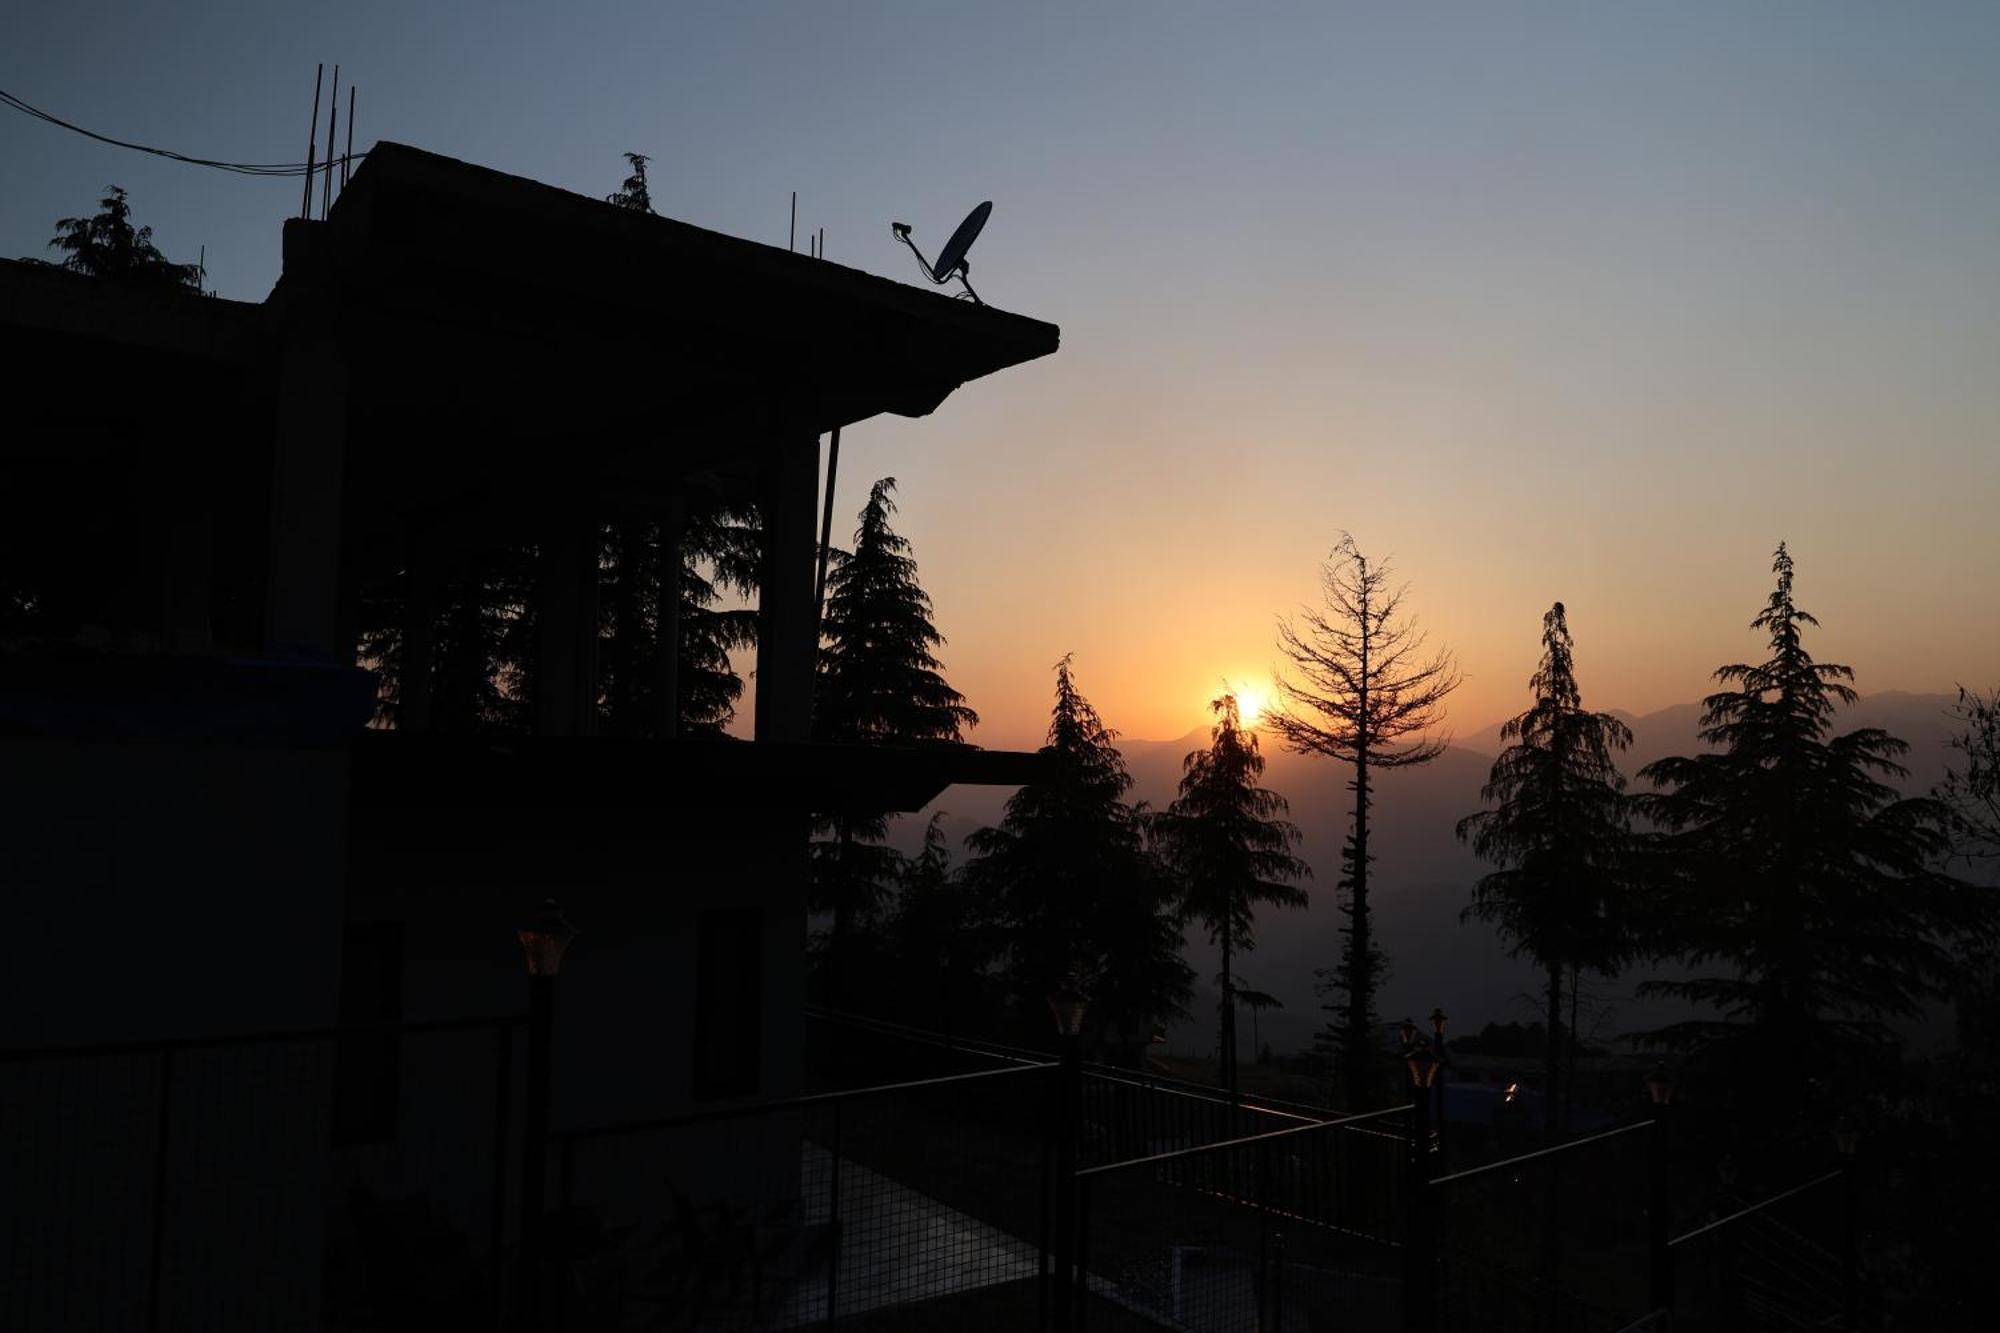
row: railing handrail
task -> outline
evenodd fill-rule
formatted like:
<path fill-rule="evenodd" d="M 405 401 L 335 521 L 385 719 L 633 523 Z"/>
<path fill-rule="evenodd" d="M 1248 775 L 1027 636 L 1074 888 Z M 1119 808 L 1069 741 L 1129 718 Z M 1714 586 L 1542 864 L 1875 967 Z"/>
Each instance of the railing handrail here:
<path fill-rule="evenodd" d="M 0 1065 L 46 1060 L 164 1053 L 170 1051 L 336 1038 L 352 1034 L 385 1033 L 410 1034 L 523 1026 L 529 1021 L 526 1013 L 470 1018 L 378 1021 L 309 1028 L 265 1030 L 245 1033 L 150 1039 L 150 1040 L 26 1048 L 17 1047 L 0 1050 Z"/>
<path fill-rule="evenodd" d="M 803 1009 L 806 1016 L 877 1031 L 950 1050 L 1025 1063 L 1045 1063 L 1056 1058 L 1050 1054 L 981 1039 L 939 1033 L 865 1015 L 808 1004 Z"/>
<path fill-rule="evenodd" d="M 1322 1123 L 1335 1114 L 1331 1108 L 1261 1095 L 1249 1103 L 1239 1096 L 1233 1100 L 1226 1090 L 1173 1077 L 1092 1061 L 1082 1062 L 1084 1072 L 1101 1080 L 1148 1088 L 1279 1117 Z M 1042 1064 L 1057 1058 L 1050 1054 L 981 1039 L 955 1036 L 816 1005 L 806 1005 L 805 1012 L 811 1016 L 954 1051 L 1026 1063 Z"/>
<path fill-rule="evenodd" d="M 1836 1168 L 1813 1179 L 1801 1183 L 1723 1217 L 1704 1224 L 1668 1241 L 1669 1247 L 1676 1246 L 1719 1228 L 1757 1213 L 1790 1197 L 1839 1177 L 1844 1168 Z"/>
<path fill-rule="evenodd" d="M 1037 1065 L 1020 1065 L 851 1089 L 844 1089 L 774 1100 L 738 1103 L 676 1113 L 670 1115 L 562 1131 L 551 1134 L 552 1139 L 570 1142 L 678 1127 L 692 1124 L 779 1113 L 879 1095 L 975 1081 L 1003 1076 L 1051 1071 L 1057 1067 L 1054 1062 Z"/>
<path fill-rule="evenodd" d="M 1171 1160 L 1325 1130 L 1338 1128 L 1358 1122 L 1410 1111 L 1411 1104 L 1406 1104 L 1319 1121 L 1181 1149 L 1079 1169 L 1075 1174 L 1078 1179 L 1156 1164 Z"/>
<path fill-rule="evenodd" d="M 1656 1121 L 1651 1118 L 1542 1149 L 1430 1179 L 1427 1184 L 1434 1187 L 1449 1184 L 1583 1147 L 1654 1125 Z"/>

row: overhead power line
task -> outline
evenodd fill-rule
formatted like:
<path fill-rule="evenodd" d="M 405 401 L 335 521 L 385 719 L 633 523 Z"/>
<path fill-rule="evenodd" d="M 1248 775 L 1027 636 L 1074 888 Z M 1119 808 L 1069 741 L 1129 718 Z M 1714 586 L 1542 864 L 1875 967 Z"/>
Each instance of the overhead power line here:
<path fill-rule="evenodd" d="M 269 163 L 259 164 L 232 162 L 196 156 L 122 140 L 90 130 L 60 118 L 31 105 L 0 88 L 0 103 L 34 118 L 109 145 L 133 150 L 174 161 L 252 176 L 297 178 L 325 169 L 325 164 L 289 163 Z M 360 160 L 367 153 L 348 153 L 346 160 Z"/>

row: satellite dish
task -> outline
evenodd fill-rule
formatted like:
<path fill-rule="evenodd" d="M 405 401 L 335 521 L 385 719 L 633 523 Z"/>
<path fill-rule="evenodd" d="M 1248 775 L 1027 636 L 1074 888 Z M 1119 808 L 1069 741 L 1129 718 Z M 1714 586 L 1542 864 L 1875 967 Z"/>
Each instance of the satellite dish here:
<path fill-rule="evenodd" d="M 943 282 L 965 265 L 967 251 L 980 234 L 992 210 L 991 201 L 985 201 L 976 206 L 961 223 L 946 243 L 934 267 L 934 281 Z"/>
<path fill-rule="evenodd" d="M 898 222 L 892 223 L 892 233 L 912 250 L 918 259 L 926 277 L 935 284 L 942 285 L 956 277 L 964 288 L 963 296 L 983 305 L 968 280 L 969 266 L 966 256 L 971 246 L 980 234 L 993 208 L 990 200 L 976 206 L 964 219 L 945 244 L 935 265 L 927 260 L 912 241 L 908 224 Z"/>

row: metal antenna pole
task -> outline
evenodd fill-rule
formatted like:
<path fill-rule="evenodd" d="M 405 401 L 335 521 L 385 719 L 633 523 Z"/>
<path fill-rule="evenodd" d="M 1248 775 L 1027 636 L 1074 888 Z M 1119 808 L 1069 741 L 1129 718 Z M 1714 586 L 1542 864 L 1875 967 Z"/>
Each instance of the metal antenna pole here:
<path fill-rule="evenodd" d="M 317 135 L 317 118 L 320 102 L 324 67 L 323 62 L 316 69 L 315 94 L 309 140 L 308 156 L 300 218 L 310 218 L 310 192 L 313 181 Z"/>
<path fill-rule="evenodd" d="M 335 65 L 329 110 L 329 134 L 325 157 L 325 179 L 323 183 L 321 218 L 325 218 L 330 207 L 332 186 L 334 149 L 338 115 L 338 89 L 339 67 Z"/>
<path fill-rule="evenodd" d="M 829 447 L 826 487 L 823 509 L 822 537 L 820 548 L 815 590 L 816 628 L 823 619 L 824 599 L 829 567 L 831 526 L 833 521 L 838 460 L 840 443 L 840 426 L 835 426 L 832 431 Z"/>
<path fill-rule="evenodd" d="M 355 94 L 354 86 L 350 85 L 349 115 L 347 123 L 347 131 L 346 144 L 341 167 L 341 185 L 343 192 L 349 178 L 353 146 L 353 137 Z"/>

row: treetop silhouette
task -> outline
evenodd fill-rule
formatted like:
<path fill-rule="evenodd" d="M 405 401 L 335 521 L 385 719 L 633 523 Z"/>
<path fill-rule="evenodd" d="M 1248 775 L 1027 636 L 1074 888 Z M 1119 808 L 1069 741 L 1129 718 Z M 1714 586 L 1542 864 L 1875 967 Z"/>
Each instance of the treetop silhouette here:
<path fill-rule="evenodd" d="M 1387 963 L 1373 939 L 1369 897 L 1369 819 L 1374 769 L 1410 767 L 1436 759 L 1448 742 L 1435 732 L 1443 720 L 1443 701 L 1462 680 L 1450 653 L 1428 651 L 1426 636 L 1402 610 L 1404 588 L 1390 583 L 1387 563 L 1372 565 L 1345 532 L 1322 569 L 1322 608 L 1302 608 L 1295 623 L 1280 619 L 1277 644 L 1295 674 L 1275 673 L 1279 705 L 1267 714 L 1266 724 L 1294 752 L 1329 756 L 1353 765 L 1351 827 L 1342 850 L 1343 955 L 1335 968 L 1321 971 L 1322 993 L 1338 996 L 1337 1021 L 1328 1034 L 1351 1108 L 1370 1102 L 1379 1061 L 1374 1045 L 1374 999 Z"/>

